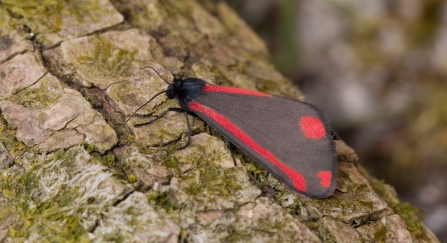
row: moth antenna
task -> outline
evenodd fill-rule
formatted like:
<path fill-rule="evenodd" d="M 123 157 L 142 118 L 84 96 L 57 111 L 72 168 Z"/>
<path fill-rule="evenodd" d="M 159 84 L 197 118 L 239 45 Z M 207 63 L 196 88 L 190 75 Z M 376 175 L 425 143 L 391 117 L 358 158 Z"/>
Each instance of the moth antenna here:
<path fill-rule="evenodd" d="M 166 91 L 167 90 L 163 91 L 162 91 L 153 96 L 151 99 L 146 102 L 135 111 L 132 114 L 126 121 L 126 123 L 142 108 L 145 106 L 155 98 L 161 94 L 165 93 Z"/>
<path fill-rule="evenodd" d="M 171 84 L 161 76 L 156 69 L 150 66 L 145 66 L 143 67 L 142 67 L 139 69 L 150 68 L 155 71 L 160 78 L 168 84 Z"/>

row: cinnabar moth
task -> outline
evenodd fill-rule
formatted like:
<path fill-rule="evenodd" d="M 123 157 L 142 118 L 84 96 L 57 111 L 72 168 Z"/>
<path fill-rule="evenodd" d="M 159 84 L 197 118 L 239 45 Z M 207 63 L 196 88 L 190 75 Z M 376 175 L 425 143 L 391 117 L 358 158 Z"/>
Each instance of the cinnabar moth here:
<path fill-rule="evenodd" d="M 312 198 L 324 198 L 332 195 L 336 185 L 337 173 L 337 160 L 334 143 L 332 139 L 330 123 L 321 111 L 312 105 L 307 103 L 250 90 L 231 87 L 215 86 L 196 78 L 187 78 L 168 85 L 167 90 L 159 93 L 151 99 L 147 103 L 160 94 L 165 93 L 169 99 L 177 99 L 181 108 L 170 108 L 151 121 L 139 125 L 149 124 L 162 117 L 169 111 L 181 111 L 195 114 L 220 133 L 231 143 L 247 154 L 277 178 L 284 182 L 291 188 Z M 188 119 L 186 118 L 189 131 L 190 132 Z M 150 67 L 158 73 L 154 68 Z"/>

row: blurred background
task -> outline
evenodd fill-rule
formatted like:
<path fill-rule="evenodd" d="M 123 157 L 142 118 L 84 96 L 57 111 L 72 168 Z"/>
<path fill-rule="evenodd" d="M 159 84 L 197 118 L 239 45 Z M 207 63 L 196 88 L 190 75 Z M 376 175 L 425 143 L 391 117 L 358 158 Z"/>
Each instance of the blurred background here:
<path fill-rule="evenodd" d="M 394 186 L 402 200 L 411 203 L 424 211 L 426 224 L 442 242 L 447 242 L 447 0 L 246 0 L 226 0 L 228 4 L 234 8 L 267 44 L 277 68 L 303 91 L 309 101 L 327 112 L 334 128 L 345 142 L 354 148 L 359 155 L 361 164 L 374 176 Z"/>

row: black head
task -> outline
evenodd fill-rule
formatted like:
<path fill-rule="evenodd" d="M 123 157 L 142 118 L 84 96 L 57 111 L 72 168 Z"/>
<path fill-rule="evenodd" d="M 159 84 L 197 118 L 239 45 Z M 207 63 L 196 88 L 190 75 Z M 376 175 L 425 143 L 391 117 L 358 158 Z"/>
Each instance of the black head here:
<path fill-rule="evenodd" d="M 200 79 L 194 78 L 188 78 L 184 80 L 180 80 L 175 82 L 171 84 L 160 75 L 157 70 L 150 66 L 143 67 L 141 68 L 150 68 L 157 73 L 157 75 L 169 85 L 166 91 L 163 91 L 155 95 L 144 104 L 135 111 L 132 114 L 126 121 L 126 122 L 130 120 L 137 112 L 139 110 L 150 102 L 159 95 L 165 93 L 168 98 L 172 99 L 176 98 L 178 100 L 180 105 L 183 109 L 187 110 L 188 104 L 196 96 L 201 94 L 202 90 L 206 85 L 206 82 Z"/>
<path fill-rule="evenodd" d="M 192 100 L 195 97 L 200 94 L 202 90 L 205 86 L 206 82 L 200 79 L 194 78 L 186 78 L 188 79 L 178 81 L 174 83 L 169 85 L 166 91 L 166 94 L 169 99 L 174 99 L 174 98 L 178 99 L 181 105 L 184 103 L 186 104 Z"/>

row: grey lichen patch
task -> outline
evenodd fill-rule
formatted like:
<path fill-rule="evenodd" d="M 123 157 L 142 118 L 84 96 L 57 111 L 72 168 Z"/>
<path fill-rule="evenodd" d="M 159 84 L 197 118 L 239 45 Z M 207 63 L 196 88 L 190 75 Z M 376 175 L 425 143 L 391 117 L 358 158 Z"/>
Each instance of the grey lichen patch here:
<path fill-rule="evenodd" d="M 11 1 L 5 2 L 0 6 L 10 18 L 9 25 L 16 30 L 22 26 L 27 26 L 33 34 L 38 42 L 42 43 L 46 48 L 51 47 L 59 43 L 64 40 L 81 36 L 106 28 L 119 24 L 123 21 L 123 16 L 115 10 L 108 0 L 101 0 L 95 1 L 91 0 L 83 1 L 45 1 Z"/>
<path fill-rule="evenodd" d="M 99 225 L 93 232 L 93 242 L 177 242 L 180 234 L 180 228 L 174 221 L 159 214 L 149 203 L 146 195 L 139 192 L 134 192 L 125 200 L 115 207 L 110 207 L 108 212 L 101 221 Z"/>
<path fill-rule="evenodd" d="M 372 224 L 359 227 L 357 230 L 362 235 L 362 239 L 369 242 L 413 242 L 414 240 L 410 233 L 406 228 L 405 222 L 398 214 L 395 214 L 381 218 L 379 221 Z"/>
<path fill-rule="evenodd" d="M 20 90 L 29 86 L 34 83 L 45 74 L 46 70 L 40 63 L 39 58 L 35 56 L 31 53 L 27 52 L 27 53 L 16 56 L 10 60 L 0 65 L 0 99 L 5 98 L 13 94 L 13 90 L 14 91 Z"/>
<path fill-rule="evenodd" d="M 0 175 L 0 188 L 2 188 L 2 195 L 7 198 L 5 206 L 0 208 L 0 215 L 16 214 L 16 220 L 12 222 L 4 240 L 11 242 L 16 242 L 35 239 L 39 241 L 60 242 L 88 242 L 87 231 L 93 227 L 107 206 L 111 205 L 122 196 L 129 192 L 130 188 L 113 178 L 111 172 L 96 159 L 88 154 L 82 147 L 78 146 L 66 151 L 61 150 L 50 154 L 42 154 L 26 153 L 19 159 L 22 167 L 14 166 L 2 171 Z"/>
<path fill-rule="evenodd" d="M 37 149 L 48 151 L 54 151 L 60 148 L 66 148 L 80 143 L 84 140 L 88 143 L 95 143 L 95 149 L 103 153 L 117 143 L 117 138 L 115 132 L 104 120 L 101 114 L 92 109 L 90 104 L 85 100 L 79 92 L 71 89 L 64 89 L 60 96 L 56 96 L 53 102 L 43 107 L 29 107 L 6 100 L 0 102 L 0 106 L 7 121 L 17 127 L 17 132 L 16 137 L 30 147 L 36 146 Z M 52 97 L 51 90 L 46 90 L 46 95 Z M 12 98 L 12 100 L 22 103 L 22 99 Z M 43 82 L 46 80 L 41 80 L 38 82 Z M 40 95 L 46 96 L 42 92 Z"/>

